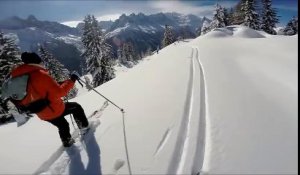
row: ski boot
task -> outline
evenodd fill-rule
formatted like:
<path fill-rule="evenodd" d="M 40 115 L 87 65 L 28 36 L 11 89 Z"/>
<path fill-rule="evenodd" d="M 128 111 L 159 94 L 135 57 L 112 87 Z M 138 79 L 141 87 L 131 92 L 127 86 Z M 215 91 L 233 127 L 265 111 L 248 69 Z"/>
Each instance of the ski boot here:
<path fill-rule="evenodd" d="M 72 146 L 75 142 L 76 141 L 72 138 L 68 138 L 67 140 L 63 140 L 62 142 L 64 147 L 68 147 Z"/>

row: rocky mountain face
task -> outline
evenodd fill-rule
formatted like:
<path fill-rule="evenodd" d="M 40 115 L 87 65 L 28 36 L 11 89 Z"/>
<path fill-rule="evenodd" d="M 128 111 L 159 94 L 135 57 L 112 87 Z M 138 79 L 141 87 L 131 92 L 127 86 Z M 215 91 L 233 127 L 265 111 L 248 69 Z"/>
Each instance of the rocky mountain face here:
<path fill-rule="evenodd" d="M 161 13 L 150 15 L 145 15 L 142 13 L 138 13 L 140 14 L 122 15 L 115 21 L 100 21 L 99 25 L 105 33 L 106 40 L 113 46 L 115 54 L 117 54 L 117 50 L 122 47 L 123 43 L 131 42 L 135 48 L 135 51 L 140 54 L 150 48 L 150 49 L 155 50 L 161 43 L 163 36 L 165 25 L 171 26 L 174 32 L 175 38 L 179 36 L 186 38 L 192 38 L 196 37 L 196 30 L 205 23 L 210 22 L 210 20 L 206 18 L 201 18 L 194 15 L 184 15 L 176 13 Z M 76 28 L 66 26 L 57 22 L 41 21 L 30 15 L 26 20 L 15 16 L 7 19 L 0 20 L 0 30 L 5 34 L 15 38 L 22 51 L 37 51 L 39 43 L 43 45 L 70 70 L 75 70 L 80 71 L 80 63 L 82 59 L 80 56 L 83 51 L 83 47 L 81 42 L 81 38 L 83 23 L 78 24 Z"/>
<path fill-rule="evenodd" d="M 109 43 L 113 46 L 114 50 L 116 50 L 121 47 L 124 42 L 130 42 L 134 45 L 135 49 L 138 53 L 144 52 L 149 49 L 153 50 L 162 45 L 161 44 L 166 24 L 172 27 L 175 37 L 176 38 L 180 36 L 184 38 L 196 38 L 196 30 L 203 25 L 204 21 L 205 22 L 210 20 L 206 18 L 201 18 L 194 15 L 184 15 L 176 13 L 160 13 L 146 16 L 142 13 L 138 14 L 132 14 L 128 16 L 122 15 L 116 20 L 106 32 L 106 38 Z"/>
<path fill-rule="evenodd" d="M 81 54 L 80 50 L 81 48 L 80 33 L 78 29 L 72 28 L 61 24 L 57 22 L 41 21 L 37 20 L 32 14 L 26 19 L 22 19 L 16 16 L 2 20 L 0 22 L 0 29 L 5 35 L 9 35 L 14 38 L 21 49 L 21 51 L 32 51 L 37 52 L 40 44 L 45 46 L 55 57 L 71 71 L 74 70 L 79 71 L 80 69 L 79 64 L 80 66 Z"/>
<path fill-rule="evenodd" d="M 0 29 L 6 29 L 15 30 L 33 27 L 35 28 L 39 28 L 41 30 L 54 34 L 62 35 L 65 34 L 77 35 L 79 34 L 78 30 L 61 24 L 57 22 L 43 21 L 39 21 L 35 16 L 31 15 L 26 19 L 22 19 L 18 17 L 14 16 L 10 18 L 5 19 L 0 21 Z"/>

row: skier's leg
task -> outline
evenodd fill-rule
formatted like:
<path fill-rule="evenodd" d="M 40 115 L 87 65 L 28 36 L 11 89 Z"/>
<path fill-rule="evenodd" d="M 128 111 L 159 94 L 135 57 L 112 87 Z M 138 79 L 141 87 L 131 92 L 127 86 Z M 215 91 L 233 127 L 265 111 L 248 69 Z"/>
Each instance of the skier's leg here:
<path fill-rule="evenodd" d="M 71 138 L 69 125 L 67 121 L 64 117 L 65 116 L 61 116 L 57 118 L 52 120 L 48 120 L 48 122 L 49 122 L 58 128 L 58 131 L 61 139 L 63 143 L 69 141 Z"/>
<path fill-rule="evenodd" d="M 65 105 L 65 112 L 66 116 L 68 114 L 73 114 L 73 116 L 79 128 L 79 129 L 84 128 L 88 126 L 88 121 L 83 109 L 78 103 L 74 102 L 66 102 Z"/>

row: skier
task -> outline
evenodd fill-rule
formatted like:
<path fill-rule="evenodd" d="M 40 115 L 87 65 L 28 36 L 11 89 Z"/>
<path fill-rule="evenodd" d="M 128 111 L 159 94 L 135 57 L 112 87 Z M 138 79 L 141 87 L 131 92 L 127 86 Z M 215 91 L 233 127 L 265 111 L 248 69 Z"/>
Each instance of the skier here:
<path fill-rule="evenodd" d="M 48 73 L 46 69 L 42 65 L 42 60 L 36 53 L 32 52 L 32 53 L 25 52 L 21 54 L 21 58 L 24 64 L 19 65 L 11 71 L 11 77 L 15 77 L 20 76 L 26 74 L 30 76 L 27 83 L 27 94 L 23 100 L 17 101 L 13 101 L 16 106 L 22 111 L 25 111 L 29 113 L 36 113 L 39 118 L 50 123 L 58 128 L 59 135 L 61 140 L 64 147 L 69 147 L 75 142 L 70 133 L 69 122 L 63 117 L 69 114 L 73 114 L 75 120 L 81 132 L 86 132 L 89 127 L 89 123 L 82 107 L 78 103 L 74 102 L 66 102 L 64 103 L 61 97 L 66 96 L 73 87 L 75 83 L 79 78 L 76 74 L 71 74 L 70 79 L 58 84 Z"/>

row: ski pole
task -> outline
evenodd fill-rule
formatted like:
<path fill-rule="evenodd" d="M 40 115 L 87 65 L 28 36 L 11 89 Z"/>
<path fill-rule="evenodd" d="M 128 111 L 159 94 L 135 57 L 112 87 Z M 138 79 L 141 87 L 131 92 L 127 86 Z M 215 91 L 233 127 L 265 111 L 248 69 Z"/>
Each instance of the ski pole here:
<path fill-rule="evenodd" d="M 125 118 L 124 113 L 122 113 L 123 130 L 123 135 L 125 148 L 127 161 L 128 167 L 129 175 L 132 175 L 131 165 L 130 162 L 128 148 L 126 133 Z"/>
<path fill-rule="evenodd" d="M 119 109 L 122 113 L 123 129 L 124 142 L 126 153 L 127 161 L 128 165 L 129 175 L 132 175 L 131 167 L 130 162 L 128 150 L 127 142 L 125 122 L 125 115 L 124 117 L 125 112 L 124 109 L 121 108 L 113 102 L 107 98 L 99 92 L 92 87 L 90 88 L 99 95 L 101 96 L 112 104 Z M 79 74 L 77 73 L 78 79 L 76 80 L 80 83 L 81 87 L 83 82 L 87 87 L 88 85 L 88 84 L 80 78 Z"/>
<path fill-rule="evenodd" d="M 106 97 L 96 90 L 94 90 L 96 89 L 92 87 L 92 90 L 97 93 L 97 94 L 101 96 L 112 104 L 119 109 L 121 109 L 119 110 L 123 113 L 125 113 L 124 109 L 120 107 Z M 78 82 L 81 83 L 85 83 L 83 84 L 87 85 L 87 83 L 83 81 L 79 76 L 78 78 Z"/>

